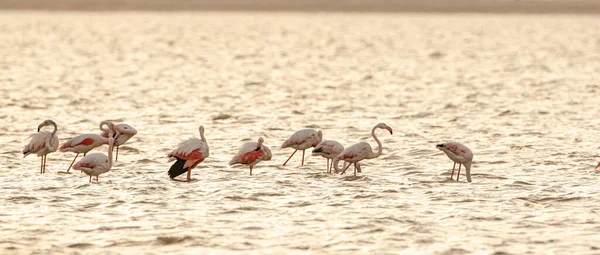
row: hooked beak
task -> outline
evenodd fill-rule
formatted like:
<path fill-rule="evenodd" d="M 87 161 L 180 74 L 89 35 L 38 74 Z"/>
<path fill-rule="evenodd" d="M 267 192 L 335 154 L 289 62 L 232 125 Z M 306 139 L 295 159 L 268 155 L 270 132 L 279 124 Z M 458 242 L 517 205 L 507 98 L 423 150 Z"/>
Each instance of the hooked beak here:
<path fill-rule="evenodd" d="M 37 131 L 38 132 L 40 132 L 41 128 L 45 125 L 39 125 Z"/>
<path fill-rule="evenodd" d="M 391 133 L 389 134 L 393 134 L 392 128 L 388 126 L 385 128 Z"/>

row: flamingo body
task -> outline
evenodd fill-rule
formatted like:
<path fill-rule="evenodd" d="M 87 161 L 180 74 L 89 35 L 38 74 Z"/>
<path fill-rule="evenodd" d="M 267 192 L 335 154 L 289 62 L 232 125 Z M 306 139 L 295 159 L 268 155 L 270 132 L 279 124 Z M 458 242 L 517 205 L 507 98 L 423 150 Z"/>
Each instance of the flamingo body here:
<path fill-rule="evenodd" d="M 57 130 L 57 126 L 55 122 L 49 119 L 41 123 L 38 127 L 38 133 L 35 133 L 29 136 L 30 142 L 24 147 L 23 151 L 24 158 L 30 154 L 33 153 L 37 154 L 41 159 L 40 173 L 44 173 L 45 169 L 47 154 L 56 151 L 58 148 L 59 139 L 56 135 Z M 54 128 L 53 132 L 44 131 L 40 131 L 41 127 L 52 125 Z"/>
<path fill-rule="evenodd" d="M 107 172 L 111 170 L 112 164 L 112 155 L 114 144 L 115 139 L 113 138 L 111 133 L 108 139 L 109 148 L 108 149 L 108 157 L 102 153 L 91 153 L 85 156 L 79 161 L 73 165 L 73 169 L 82 171 L 86 174 L 90 176 L 90 183 L 94 175 L 97 182 L 99 179 L 99 175 Z"/>
<path fill-rule="evenodd" d="M 437 144 L 435 147 L 442 151 L 455 163 L 453 169 L 451 177 L 451 180 L 453 175 L 455 164 L 458 163 L 459 165 L 459 170 L 457 176 L 457 182 L 459 178 L 461 165 L 465 166 L 468 183 L 472 181 L 470 171 L 472 163 L 473 155 L 472 151 L 469 148 L 462 144 L 457 142 L 448 142 L 446 143 Z"/>
<path fill-rule="evenodd" d="M 86 153 L 97 147 L 98 147 L 104 144 L 108 144 L 108 138 L 95 134 L 84 134 L 74 137 L 63 144 L 59 149 L 62 152 Z"/>
<path fill-rule="evenodd" d="M 204 127 L 200 125 L 199 132 L 200 130 L 201 139 L 194 138 L 190 138 L 178 144 L 177 148 L 168 154 L 169 159 L 168 162 L 176 161 L 171 167 L 168 172 L 169 177 L 172 179 L 186 172 L 187 172 L 187 180 L 191 181 L 191 170 L 194 168 L 210 155 L 208 145 L 204 136 Z"/>
<path fill-rule="evenodd" d="M 377 152 L 374 152 L 369 144 L 365 142 L 360 142 L 353 145 L 345 149 L 338 155 L 334 159 L 333 165 L 336 171 L 339 171 L 338 165 L 339 159 L 349 163 L 348 167 L 352 164 L 354 164 L 354 176 L 357 172 L 361 172 L 359 161 L 366 159 L 370 159 L 379 157 L 382 153 L 382 145 L 381 143 L 375 134 L 375 129 L 384 129 L 388 130 L 392 135 L 393 133 L 392 128 L 388 126 L 384 123 L 380 123 L 374 126 L 371 133 L 374 139 L 378 144 L 378 148 Z M 342 171 L 342 175 L 346 171 L 347 167 Z"/>
<path fill-rule="evenodd" d="M 267 146 L 263 145 L 264 140 L 261 136 L 257 142 L 250 142 L 243 144 L 235 156 L 230 160 L 229 165 L 242 164 L 250 166 L 250 175 L 252 175 L 252 167 L 261 161 L 271 160 L 272 156 L 271 150 Z"/>
<path fill-rule="evenodd" d="M 281 148 L 285 148 L 290 147 L 295 150 L 286 161 L 283 165 L 286 165 L 293 155 L 299 150 L 303 150 L 302 162 L 302 166 L 304 162 L 304 158 L 305 150 L 311 147 L 317 146 L 322 140 L 323 135 L 321 130 L 317 131 L 313 129 L 303 129 L 296 132 L 282 144 Z"/>
<path fill-rule="evenodd" d="M 315 156 L 321 156 L 327 159 L 327 171 L 330 172 L 332 167 L 333 161 L 330 163 L 329 161 L 339 155 L 344 149 L 344 147 L 338 142 L 330 140 L 324 140 L 318 144 L 312 151 L 312 155 Z"/>

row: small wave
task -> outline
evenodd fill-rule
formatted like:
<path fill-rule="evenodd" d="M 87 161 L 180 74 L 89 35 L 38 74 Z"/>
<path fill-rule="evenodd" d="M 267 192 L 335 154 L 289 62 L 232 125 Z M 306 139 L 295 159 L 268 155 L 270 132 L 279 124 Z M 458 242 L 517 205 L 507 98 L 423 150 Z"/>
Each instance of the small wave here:
<path fill-rule="evenodd" d="M 69 245 L 66 247 L 73 248 L 82 248 L 80 249 L 92 247 L 93 245 L 89 243 L 77 243 Z"/>
<path fill-rule="evenodd" d="M 193 240 L 194 238 L 189 236 L 177 237 L 166 236 L 156 237 L 156 242 L 160 245 L 169 245 L 183 242 L 189 240 Z"/>

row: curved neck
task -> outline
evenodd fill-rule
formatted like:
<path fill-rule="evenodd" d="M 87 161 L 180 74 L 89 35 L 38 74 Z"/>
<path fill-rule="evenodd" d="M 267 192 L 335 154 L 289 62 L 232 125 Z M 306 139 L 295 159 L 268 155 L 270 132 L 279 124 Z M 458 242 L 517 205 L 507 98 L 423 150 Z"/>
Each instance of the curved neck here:
<path fill-rule="evenodd" d="M 56 123 L 52 122 L 51 123 L 54 129 L 53 130 L 52 135 L 51 133 L 51 138 L 54 137 L 57 131 L 57 127 Z"/>
<path fill-rule="evenodd" d="M 343 169 L 340 169 L 338 165 L 339 163 L 339 159 L 337 156 L 335 159 L 334 157 L 333 165 L 336 172 L 336 173 L 341 171 Z"/>
<path fill-rule="evenodd" d="M 202 141 L 206 143 L 206 140 L 204 134 L 204 130 L 203 128 L 199 130 L 200 136 Z"/>
<path fill-rule="evenodd" d="M 376 131 L 377 127 L 374 127 L 372 130 L 372 135 L 374 139 L 377 143 L 378 144 L 378 148 L 376 153 L 373 153 L 371 150 L 371 158 L 375 158 L 379 157 L 382 153 L 382 145 L 380 141 L 375 134 L 375 129 Z"/>

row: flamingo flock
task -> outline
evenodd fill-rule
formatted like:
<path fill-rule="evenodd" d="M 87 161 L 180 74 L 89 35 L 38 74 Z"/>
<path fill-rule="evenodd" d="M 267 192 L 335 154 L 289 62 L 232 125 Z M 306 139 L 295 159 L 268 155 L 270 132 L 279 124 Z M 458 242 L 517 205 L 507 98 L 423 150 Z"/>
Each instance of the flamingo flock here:
<path fill-rule="evenodd" d="M 71 169 L 80 170 L 89 176 L 90 183 L 93 176 L 98 183 L 100 174 L 109 172 L 118 158 L 118 148 L 137 134 L 137 130 L 124 123 L 118 124 L 108 121 L 99 122 L 100 134 L 82 134 L 69 139 L 59 147 L 59 139 L 56 134 L 58 130 L 57 124 L 52 119 L 47 119 L 38 125 L 37 132 L 29 135 L 29 143 L 25 145 L 22 151 L 24 158 L 30 154 L 36 154 L 41 157 L 40 168 L 40 175 L 45 173 L 48 154 L 56 151 L 77 153 L 67 169 L 67 173 Z M 383 146 L 375 132 L 379 129 L 386 130 L 392 135 L 392 128 L 384 123 L 379 123 L 371 129 L 371 135 L 377 144 L 377 149 L 373 150 L 370 144 L 366 142 L 360 142 L 345 148 L 341 143 L 331 140 L 323 140 L 323 134 L 322 130 L 302 129 L 296 132 L 283 143 L 281 148 L 292 147 L 294 151 L 283 164 L 284 167 L 298 150 L 302 150 L 301 165 L 304 165 L 305 150 L 313 147 L 312 155 L 326 157 L 326 172 L 331 174 L 334 169 L 336 173 L 344 174 L 352 164 L 354 176 L 362 172 L 360 163 L 362 160 L 379 158 L 383 153 Z M 168 171 L 169 178 L 173 179 L 187 172 L 186 180 L 191 182 L 191 171 L 210 156 L 208 143 L 204 134 L 205 128 L 201 125 L 198 130 L 200 138 L 190 138 L 179 143 L 175 149 L 168 153 L 169 162 L 174 162 Z M 249 166 L 249 174 L 253 175 L 253 167 L 262 161 L 271 160 L 272 154 L 263 137 L 259 137 L 256 142 L 248 142 L 242 145 L 236 155 L 229 161 L 229 165 L 243 164 Z M 454 164 L 449 180 L 453 180 L 456 164 L 459 164 L 456 181 L 459 181 L 461 169 L 464 165 L 467 181 L 472 183 L 471 168 L 473 161 L 473 153 L 469 148 L 458 142 L 437 143 L 436 148 L 445 153 Z M 105 144 L 108 144 L 108 153 L 87 153 Z M 41 129 L 48 126 L 53 126 L 52 132 Z M 80 153 L 83 153 L 83 158 L 75 163 Z M 339 161 L 344 161 L 344 167 L 339 167 Z M 117 150 L 113 162 L 113 155 L 115 146 Z M 595 168 L 600 168 L 600 162 Z"/>

